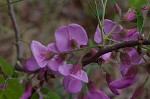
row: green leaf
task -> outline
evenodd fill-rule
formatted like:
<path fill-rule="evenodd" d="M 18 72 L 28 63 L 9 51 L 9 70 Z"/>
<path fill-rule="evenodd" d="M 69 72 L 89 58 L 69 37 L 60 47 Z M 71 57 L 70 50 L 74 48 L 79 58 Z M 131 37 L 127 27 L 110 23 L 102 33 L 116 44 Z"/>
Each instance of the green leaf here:
<path fill-rule="evenodd" d="M 112 75 L 114 75 L 114 71 L 113 66 L 110 65 L 112 64 L 105 64 L 107 63 L 101 65 L 104 70 L 108 73 Z"/>
<path fill-rule="evenodd" d="M 46 94 L 50 91 L 46 88 L 43 88 L 43 86 L 40 90 L 42 94 Z"/>
<path fill-rule="evenodd" d="M 140 8 L 142 5 L 147 4 L 147 0 L 128 0 L 129 5 L 132 7 L 136 8 Z"/>
<path fill-rule="evenodd" d="M 0 57 L 0 66 L 2 70 L 4 73 L 5 74 L 8 76 L 11 76 L 12 75 L 14 70 L 13 69 L 13 68 L 7 61 Z"/>
<path fill-rule="evenodd" d="M 0 76 L 0 85 L 4 83 L 5 81 L 5 80 L 1 74 Z"/>
<path fill-rule="evenodd" d="M 47 99 L 61 99 L 59 95 L 55 92 L 51 91 L 50 91 L 46 94 L 48 95 L 44 98 Z"/>
<path fill-rule="evenodd" d="M 35 93 L 32 94 L 31 99 L 39 99 L 39 94 L 35 92 Z"/>
<path fill-rule="evenodd" d="M 9 99 L 19 99 L 21 96 L 23 92 L 23 88 L 21 84 L 19 83 L 17 79 L 8 79 L 6 83 L 6 88 L 3 92 L 4 95 Z"/>

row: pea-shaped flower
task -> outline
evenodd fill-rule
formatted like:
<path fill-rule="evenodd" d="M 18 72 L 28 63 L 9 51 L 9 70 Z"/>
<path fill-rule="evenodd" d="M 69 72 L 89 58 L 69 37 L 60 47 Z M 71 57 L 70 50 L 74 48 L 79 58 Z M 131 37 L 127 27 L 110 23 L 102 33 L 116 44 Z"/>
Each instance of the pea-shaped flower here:
<path fill-rule="evenodd" d="M 71 25 L 59 27 L 55 32 L 56 45 L 58 49 L 60 52 L 70 50 L 76 48 L 78 48 L 82 45 L 86 45 L 88 41 L 88 38 L 85 30 L 84 29 L 84 28 L 77 24 L 69 24 Z"/>

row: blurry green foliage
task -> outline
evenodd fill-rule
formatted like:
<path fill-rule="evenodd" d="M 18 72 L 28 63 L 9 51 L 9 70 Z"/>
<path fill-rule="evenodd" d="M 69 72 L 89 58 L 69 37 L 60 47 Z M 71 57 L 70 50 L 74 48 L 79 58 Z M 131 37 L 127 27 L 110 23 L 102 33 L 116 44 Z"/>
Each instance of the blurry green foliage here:
<path fill-rule="evenodd" d="M 60 97 L 56 92 L 48 90 L 47 88 L 42 87 L 40 90 L 40 92 L 44 95 L 43 99 L 60 99 Z"/>
<path fill-rule="evenodd" d="M 3 88 L 5 89 L 0 89 L 0 99 L 19 99 L 21 96 L 23 92 L 23 88 L 22 86 L 17 79 L 11 78 L 14 76 L 12 76 L 14 73 L 14 68 L 4 59 L 0 57 L 0 65 L 1 71 L 5 74 L 1 74 L 0 77 L 0 82 L 1 86 L 3 83 Z M 4 78 L 5 76 L 5 80 Z"/>
<path fill-rule="evenodd" d="M 147 0 L 128 0 L 129 5 L 132 7 L 136 8 L 140 8 L 142 5 L 147 4 Z"/>
<path fill-rule="evenodd" d="M 12 79 L 7 79 L 6 84 L 6 85 L 5 89 L 2 90 L 0 94 L 0 99 L 19 99 L 21 96 L 23 92 L 23 88 L 21 84 L 15 79 L 11 78 Z"/>
<path fill-rule="evenodd" d="M 4 77 L 1 75 L 0 76 L 0 85 L 4 83 L 5 81 Z"/>
<path fill-rule="evenodd" d="M 12 66 L 4 59 L 0 57 L 0 65 L 1 69 L 4 73 L 5 74 L 8 76 L 12 76 L 14 70 Z"/>
<path fill-rule="evenodd" d="M 43 99 L 61 99 L 59 95 L 55 92 L 53 91 L 49 91 Z"/>
<path fill-rule="evenodd" d="M 112 65 L 110 64 L 105 63 L 100 66 L 108 73 L 112 75 L 114 75 L 114 70 Z"/>
<path fill-rule="evenodd" d="M 39 99 L 39 94 L 35 92 L 35 93 L 32 94 L 31 99 Z"/>

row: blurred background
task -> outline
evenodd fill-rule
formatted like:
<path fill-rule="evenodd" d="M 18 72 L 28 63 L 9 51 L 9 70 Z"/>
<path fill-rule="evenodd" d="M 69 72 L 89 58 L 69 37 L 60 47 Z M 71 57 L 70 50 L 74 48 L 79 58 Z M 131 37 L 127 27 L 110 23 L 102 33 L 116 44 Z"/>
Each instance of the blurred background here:
<path fill-rule="evenodd" d="M 54 37 L 54 32 L 56 28 L 63 25 L 67 25 L 71 23 L 75 23 L 79 24 L 84 27 L 87 33 L 90 40 L 93 41 L 94 34 L 98 23 L 96 17 L 91 9 L 91 8 L 87 2 L 87 0 L 23 0 L 17 1 L 19 0 L 12 0 L 15 2 L 13 3 L 12 3 L 14 7 L 15 13 L 20 30 L 21 34 L 21 41 L 20 39 L 22 54 L 22 58 L 27 58 L 32 56 L 31 54 L 30 47 L 29 43 L 33 40 L 36 40 L 40 42 L 45 45 L 46 45 L 51 42 L 54 42 L 55 38 Z M 8 14 L 7 1 L 5 0 L 0 0 L 0 56 L 4 58 L 10 62 L 8 63 L 15 64 L 16 60 L 16 56 L 15 39 L 14 31 L 10 17 Z M 92 76 L 88 78 L 96 82 L 97 86 L 98 86 L 105 91 L 108 95 L 113 97 L 113 99 L 129 99 L 129 96 L 133 93 L 129 93 L 136 89 L 131 89 L 123 90 L 122 94 L 119 96 L 114 97 L 114 96 L 110 91 L 107 86 L 105 80 L 103 76 L 103 71 L 100 70 L 102 69 L 94 69 L 99 67 L 98 66 L 95 66 L 92 72 Z M 106 14 L 105 18 L 115 21 L 119 18 L 118 17 L 114 10 L 114 0 L 108 0 L 108 2 L 106 10 Z M 123 13 L 127 12 L 130 7 L 130 6 L 127 1 L 129 0 L 115 0 L 121 8 Z M 127 22 L 122 22 L 123 27 L 126 28 L 133 28 L 137 26 L 133 23 Z M 148 32 L 150 27 L 149 20 L 150 13 L 148 13 L 147 19 L 144 32 L 146 33 Z M 101 3 L 98 3 L 98 7 L 100 18 L 102 14 L 102 12 Z M 95 7 L 93 1 L 94 0 L 89 0 L 90 4 L 94 7 Z M 55 81 L 52 81 L 48 87 L 52 87 Z M 60 84 L 55 86 L 60 87 Z M 113 68 L 117 69 L 117 66 Z M 65 97 L 65 94 L 61 95 Z"/>
<path fill-rule="evenodd" d="M 22 1 L 15 0 L 11 0 L 15 2 L 13 4 L 17 20 L 17 22 L 19 25 L 20 30 L 21 34 L 21 43 L 23 58 L 28 57 L 31 55 L 29 45 L 26 43 L 30 43 L 32 40 L 36 40 L 41 42 L 46 45 L 49 43 L 54 41 L 54 32 L 56 28 L 63 25 L 67 25 L 71 23 L 75 23 L 79 24 L 84 27 L 88 34 L 89 38 L 93 39 L 93 35 L 95 32 L 97 24 L 98 23 L 96 18 L 94 14 L 86 0 L 43 0 L 45 1 L 37 0 L 20 0 Z M 0 0 L 0 55 L 8 60 L 12 63 L 16 58 L 15 47 L 14 29 L 13 29 L 11 20 L 9 15 L 8 14 L 7 4 L 6 0 Z M 114 1 L 112 0 L 108 0 L 108 3 L 106 11 L 106 18 L 116 21 L 117 15 L 115 14 L 113 5 Z M 118 3 L 124 11 L 127 11 L 128 7 L 128 3 L 124 0 L 118 0 Z M 102 13 L 102 9 L 100 5 L 99 6 L 99 10 L 100 18 Z M 92 6 L 95 7 L 93 2 L 89 0 Z"/>

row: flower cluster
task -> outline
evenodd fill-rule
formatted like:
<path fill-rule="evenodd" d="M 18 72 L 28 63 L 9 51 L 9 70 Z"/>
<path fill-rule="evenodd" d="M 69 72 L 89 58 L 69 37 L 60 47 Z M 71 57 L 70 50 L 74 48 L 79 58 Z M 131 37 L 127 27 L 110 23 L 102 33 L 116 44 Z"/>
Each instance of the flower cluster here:
<path fill-rule="evenodd" d="M 49 71 L 55 75 L 58 75 L 63 77 L 63 79 L 62 83 L 64 87 L 68 92 L 73 93 L 77 93 L 81 91 L 82 87 L 82 83 L 86 83 L 88 88 L 87 89 L 86 93 L 84 95 L 84 99 L 100 99 L 99 96 L 102 99 L 109 99 L 109 97 L 102 91 L 98 89 L 97 88 L 94 82 L 90 81 L 89 82 L 88 76 L 85 70 L 82 65 L 81 61 L 83 57 L 83 56 L 77 61 L 73 63 L 68 63 L 68 59 L 71 59 L 74 53 L 72 50 L 76 50 L 81 48 L 81 45 L 87 45 L 88 39 L 88 37 L 86 31 L 80 25 L 76 24 L 70 24 L 67 26 L 63 26 L 56 29 L 55 34 L 55 42 L 51 43 L 46 46 L 37 41 L 33 40 L 30 45 L 33 56 L 33 57 L 29 58 L 25 60 L 24 69 L 27 72 L 31 73 L 37 71 L 39 71 L 39 78 L 43 78 L 46 71 Z M 120 50 L 120 56 L 118 66 L 120 70 L 122 76 L 123 77 L 116 80 L 113 76 L 106 72 L 106 80 L 110 89 L 114 94 L 119 95 L 119 93 L 118 89 L 126 88 L 136 82 L 137 78 L 136 76 L 138 71 L 138 69 L 133 65 L 141 63 L 142 59 L 140 55 L 138 53 L 135 48 L 131 47 L 129 47 Z M 120 24 L 116 26 L 116 23 L 108 19 L 106 19 L 105 18 L 103 27 L 104 36 L 106 36 L 115 41 L 119 42 L 133 40 L 139 39 L 138 38 L 139 33 L 136 28 L 132 29 L 124 29 Z M 101 31 L 98 25 L 94 36 L 94 41 L 99 44 L 102 42 L 101 37 Z M 27 85 L 24 94 L 23 94 L 21 99 L 27 99 L 23 97 L 29 97 L 31 94 L 31 87 L 33 86 Z M 111 56 L 111 52 L 110 52 L 98 57 L 103 60 L 103 62 L 107 61 L 110 57 Z M 92 56 L 93 55 L 97 53 L 97 49 L 93 49 L 89 52 Z M 105 42 L 104 45 L 107 45 L 107 42 Z M 113 43 L 111 44 L 115 43 L 117 42 L 111 42 Z M 67 52 L 71 51 L 71 53 Z"/>

